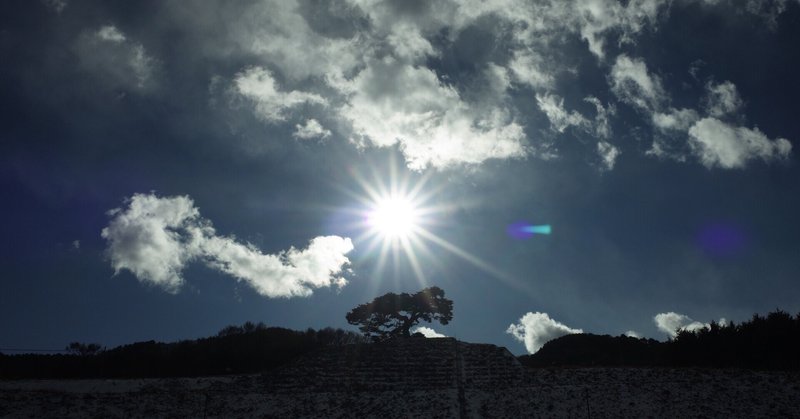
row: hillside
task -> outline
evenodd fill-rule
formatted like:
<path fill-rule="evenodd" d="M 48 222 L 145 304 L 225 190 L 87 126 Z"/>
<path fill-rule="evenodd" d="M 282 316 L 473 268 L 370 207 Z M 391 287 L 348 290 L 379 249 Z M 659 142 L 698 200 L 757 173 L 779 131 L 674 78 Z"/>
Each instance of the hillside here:
<path fill-rule="evenodd" d="M 525 369 L 506 349 L 490 345 L 464 343 L 451 339 L 410 338 L 369 345 L 356 344 L 313 351 L 284 366 L 265 374 L 202 378 L 143 379 L 129 380 L 0 380 L 0 417 L 360 417 L 698 417 L 800 417 L 797 395 L 800 390 L 800 375 L 796 372 L 723 369 L 613 368 L 547 368 Z"/>

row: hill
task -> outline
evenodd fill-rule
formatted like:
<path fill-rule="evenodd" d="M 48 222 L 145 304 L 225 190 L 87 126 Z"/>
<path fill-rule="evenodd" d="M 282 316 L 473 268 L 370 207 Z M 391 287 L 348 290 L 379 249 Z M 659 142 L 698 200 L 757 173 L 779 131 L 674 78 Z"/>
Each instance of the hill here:
<path fill-rule="evenodd" d="M 505 348 L 446 339 L 405 338 L 376 344 L 353 344 L 314 350 L 264 374 L 234 375 L 221 377 L 119 380 L 0 380 L 0 417 L 224 417 L 228 418 L 279 417 L 614 417 L 800 417 L 797 393 L 800 389 L 800 375 L 796 372 L 681 368 L 546 368 L 524 369 Z"/>

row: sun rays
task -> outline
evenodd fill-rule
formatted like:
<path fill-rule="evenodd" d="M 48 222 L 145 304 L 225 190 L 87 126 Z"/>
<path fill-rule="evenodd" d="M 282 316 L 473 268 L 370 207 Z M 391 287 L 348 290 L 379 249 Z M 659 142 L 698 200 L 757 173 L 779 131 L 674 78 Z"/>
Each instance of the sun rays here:
<path fill-rule="evenodd" d="M 396 269 L 405 261 L 412 270 L 419 285 L 424 287 L 429 285 L 425 273 L 430 264 L 442 267 L 441 258 L 436 257 L 436 250 L 443 250 L 507 283 L 519 286 L 518 282 L 505 273 L 438 234 L 437 230 L 455 227 L 449 221 L 450 216 L 457 208 L 455 204 L 442 202 L 442 184 L 432 185 L 430 173 L 416 176 L 406 173 L 401 176 L 396 160 L 390 159 L 385 169 L 379 169 L 372 165 L 366 174 L 355 171 L 351 172 L 361 190 L 348 192 L 359 204 L 353 211 L 356 219 L 354 227 L 361 232 L 355 239 L 357 249 L 366 256 L 376 258 L 372 277 L 381 279 L 389 268 Z"/>

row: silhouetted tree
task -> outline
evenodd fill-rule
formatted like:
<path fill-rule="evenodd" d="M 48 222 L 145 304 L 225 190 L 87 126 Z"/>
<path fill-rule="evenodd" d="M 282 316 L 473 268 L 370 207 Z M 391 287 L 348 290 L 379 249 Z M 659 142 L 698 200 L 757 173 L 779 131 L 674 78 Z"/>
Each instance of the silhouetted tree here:
<path fill-rule="evenodd" d="M 78 342 L 72 342 L 65 348 L 67 352 L 82 356 L 86 356 L 95 355 L 103 351 L 104 349 L 100 344 L 94 343 L 87 344 Z"/>
<path fill-rule="evenodd" d="M 410 337 L 410 328 L 423 320 L 428 322 L 437 321 L 444 325 L 448 324 L 452 319 L 453 301 L 445 298 L 443 289 L 434 286 L 422 290 L 414 294 L 403 293 L 399 294 L 389 293 L 376 298 L 371 302 L 359 305 L 346 314 L 347 323 L 359 326 L 359 330 L 366 336 L 378 341 L 397 336 Z"/>

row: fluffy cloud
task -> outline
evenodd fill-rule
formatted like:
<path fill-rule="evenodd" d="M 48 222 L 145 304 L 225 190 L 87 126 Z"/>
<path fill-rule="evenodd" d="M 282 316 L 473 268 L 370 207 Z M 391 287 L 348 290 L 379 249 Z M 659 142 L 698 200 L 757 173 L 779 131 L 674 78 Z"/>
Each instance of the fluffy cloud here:
<path fill-rule="evenodd" d="M 234 238 L 217 235 L 211 223 L 202 217 L 189 196 L 159 197 L 153 194 L 136 194 L 126 200 L 126 206 L 109 211 L 111 221 L 101 234 L 108 243 L 107 253 L 116 272 L 127 269 L 141 281 L 159 286 L 176 293 L 183 283 L 182 270 L 188 262 L 198 260 L 249 284 L 260 294 L 269 297 L 309 296 L 315 288 L 346 285 L 346 281 L 340 274 L 349 261 L 345 255 L 354 248 L 350 239 L 336 236 L 324 236 L 313 238 L 306 249 L 291 248 L 277 254 L 263 254 L 252 245 L 237 242 Z"/>
<path fill-rule="evenodd" d="M 417 332 L 422 334 L 427 338 L 439 338 L 448 337 L 445 335 L 437 332 L 433 329 L 428 327 L 422 326 L 414 328 L 410 331 L 413 333 L 417 333 Z"/>
<path fill-rule="evenodd" d="M 506 331 L 519 341 L 524 343 L 526 350 L 530 353 L 535 353 L 547 342 L 558 337 L 570 334 L 583 333 L 582 329 L 573 329 L 555 320 L 551 319 L 547 313 L 535 312 L 529 312 L 519 319 L 519 323 L 511 324 Z"/>
<path fill-rule="evenodd" d="M 237 45 L 258 57 L 282 76 L 277 79 L 305 83 L 323 81 L 326 85 L 313 100 L 327 100 L 332 115 L 351 125 L 356 144 L 365 147 L 399 146 L 410 168 L 419 170 L 427 167 L 446 168 L 463 164 L 478 164 L 489 159 L 521 158 L 550 144 L 529 144 L 505 93 L 513 88 L 511 80 L 538 90 L 552 87 L 559 72 L 571 71 L 558 59 L 558 47 L 569 33 L 585 38 L 592 52 L 603 57 L 605 37 L 621 35 L 627 43 L 646 25 L 655 21 L 663 7 L 662 1 L 636 0 L 623 5 L 615 0 L 583 0 L 574 2 L 466 1 L 444 1 L 410 7 L 401 3 L 364 1 L 332 2 L 312 7 L 303 2 L 267 2 L 245 7 L 230 35 Z M 495 39 L 508 39 L 509 57 L 496 59 L 488 56 L 464 56 L 479 69 L 485 68 L 484 80 L 464 86 L 450 78 L 446 71 L 434 71 L 425 66 L 429 58 L 442 56 L 447 46 L 458 42 L 460 34 L 468 30 L 491 31 Z M 555 97 L 544 93 L 539 104 L 558 133 L 572 125 L 609 138 L 606 108 L 598 109 L 598 119 L 594 124 L 575 111 L 566 112 Z M 274 77 L 261 77 L 259 94 L 240 93 L 259 100 L 259 114 L 269 123 L 286 120 L 285 109 L 298 102 L 276 91 Z M 491 86 L 488 93 L 472 91 L 476 86 Z M 312 133 L 298 129 L 295 136 L 299 138 Z"/>
<path fill-rule="evenodd" d="M 613 93 L 621 100 L 642 109 L 658 109 L 666 99 L 666 95 L 662 86 L 659 78 L 650 74 L 643 60 L 629 57 L 625 54 L 618 56 L 610 72 L 610 85 Z"/>
<path fill-rule="evenodd" d="M 331 131 L 325 128 L 315 119 L 308 119 L 304 125 L 297 124 L 295 127 L 295 131 L 292 135 L 296 138 L 303 139 L 322 138 L 326 138 L 331 135 Z"/>
<path fill-rule="evenodd" d="M 659 330 L 667 334 L 672 337 L 676 336 L 679 330 L 695 331 L 709 326 L 709 324 L 695 321 L 685 315 L 673 312 L 668 312 L 666 313 L 660 313 L 654 316 L 654 320 Z"/>
<path fill-rule="evenodd" d="M 275 79 L 269 71 L 261 67 L 252 67 L 238 74 L 235 79 L 235 87 L 238 93 L 254 102 L 258 116 L 269 122 L 279 122 L 285 119 L 284 112 L 288 109 L 307 103 L 324 105 L 328 102 L 319 95 L 300 91 L 285 92 L 278 90 Z"/>
<path fill-rule="evenodd" d="M 126 36 L 122 33 L 119 29 L 112 25 L 107 25 L 102 27 L 97 31 L 96 35 L 99 39 L 110 42 L 115 43 L 121 43 L 127 40 Z"/>
<path fill-rule="evenodd" d="M 419 170 L 429 166 L 443 168 L 459 164 L 480 163 L 488 159 L 522 157 L 526 154 L 525 137 L 522 127 L 513 121 L 503 108 L 475 108 L 463 101 L 455 89 L 442 83 L 431 69 L 406 64 L 388 58 L 372 64 L 349 83 L 347 89 L 351 95 L 349 103 L 342 108 L 341 115 L 352 123 L 359 144 L 383 147 L 399 144 L 404 153 L 409 167 Z"/>
<path fill-rule="evenodd" d="M 770 140 L 760 130 L 733 126 L 714 118 L 704 118 L 693 125 L 689 130 L 690 144 L 694 152 L 705 166 L 709 168 L 718 167 L 727 169 L 744 168 L 749 160 L 760 159 L 766 162 L 785 159 L 789 156 L 792 146 L 788 140 L 781 138 Z"/>
<path fill-rule="evenodd" d="M 629 330 L 624 333 L 625 336 L 630 337 L 636 338 L 638 339 L 643 337 L 637 332 L 632 330 Z"/>
<path fill-rule="evenodd" d="M 738 111 L 742 104 L 742 100 L 739 95 L 735 85 L 729 81 L 718 84 L 709 83 L 706 87 L 707 91 L 706 106 L 706 112 L 713 117 L 720 118 Z"/>
<path fill-rule="evenodd" d="M 601 141 L 597 143 L 597 147 L 598 155 L 600 156 L 603 167 L 606 170 L 612 170 L 615 164 L 616 160 L 620 153 L 618 148 L 605 141 Z"/>
<path fill-rule="evenodd" d="M 691 109 L 678 109 L 668 106 L 670 99 L 664 90 L 659 79 L 651 74 L 643 61 L 620 55 L 612 69 L 609 81 L 612 90 L 619 99 L 650 115 L 651 122 L 662 134 L 687 136 L 688 154 L 684 149 L 657 138 L 648 154 L 684 161 L 689 153 L 708 168 L 739 169 L 746 167 L 749 161 L 759 159 L 765 162 L 770 162 L 787 159 L 793 147 L 788 140 L 781 138 L 771 140 L 759 130 L 734 125 L 717 119 L 737 113 L 743 103 L 734 84 L 727 82 L 706 85 L 705 112 L 710 116 L 702 117 L 698 111 Z"/>

